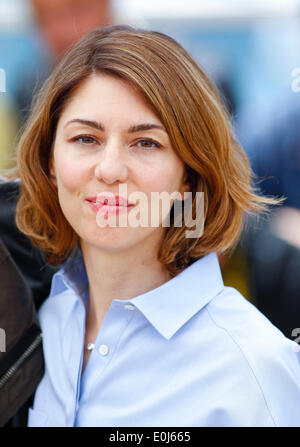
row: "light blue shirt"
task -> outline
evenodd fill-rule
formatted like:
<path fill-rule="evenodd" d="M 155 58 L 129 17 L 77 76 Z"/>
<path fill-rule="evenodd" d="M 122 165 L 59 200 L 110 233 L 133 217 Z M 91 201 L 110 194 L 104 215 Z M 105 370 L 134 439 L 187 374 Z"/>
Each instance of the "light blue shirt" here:
<path fill-rule="evenodd" d="M 46 367 L 44 376 L 37 389 L 33 406 L 29 413 L 29 426 L 104 426 L 108 427 L 137 426 L 300 426 L 300 374 L 298 345 L 287 338 L 235 289 L 224 286 L 216 253 L 212 253 L 195 262 L 175 277 L 157 288 L 128 300 L 114 299 L 104 319 L 85 369 L 81 377 L 84 345 L 86 302 L 88 283 L 82 258 L 68 262 L 54 275 L 50 295 L 40 309 L 39 316 L 42 329 Z"/>

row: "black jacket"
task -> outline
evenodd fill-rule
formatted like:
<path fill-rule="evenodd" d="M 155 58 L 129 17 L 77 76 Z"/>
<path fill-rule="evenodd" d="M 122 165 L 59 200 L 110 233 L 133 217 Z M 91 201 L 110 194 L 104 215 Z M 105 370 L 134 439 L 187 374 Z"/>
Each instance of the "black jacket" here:
<path fill-rule="evenodd" d="M 43 374 L 43 360 L 41 339 L 42 339 L 31 292 L 5 246 L 0 239 L 0 324 L 1 332 L 0 367 L 0 427 L 8 422 L 32 395 Z"/>
<path fill-rule="evenodd" d="M 5 245 L 23 276 L 25 280 L 32 292 L 35 305 L 37 309 L 48 295 L 50 289 L 52 276 L 59 268 L 51 266 L 45 262 L 42 252 L 32 245 L 31 241 L 23 234 L 18 230 L 15 224 L 15 209 L 19 194 L 19 182 L 15 181 L 16 182 L 0 183 L 0 238 Z"/>
<path fill-rule="evenodd" d="M 9 183 L 0 183 L 0 338 L 1 351 L 5 342 L 5 352 L 0 352 L 0 426 L 23 426 L 27 424 L 27 413 L 28 407 L 32 402 L 32 396 L 43 374 L 43 368 L 42 339 L 36 315 L 36 311 L 49 293 L 52 276 L 57 269 L 46 264 L 42 253 L 31 244 L 30 240 L 18 231 L 14 222 L 15 208 L 19 192 L 19 183 L 14 181 Z"/>

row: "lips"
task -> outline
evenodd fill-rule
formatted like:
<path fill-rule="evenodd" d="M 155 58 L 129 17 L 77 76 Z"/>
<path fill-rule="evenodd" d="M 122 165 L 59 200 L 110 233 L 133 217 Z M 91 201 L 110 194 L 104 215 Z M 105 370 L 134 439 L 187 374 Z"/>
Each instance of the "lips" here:
<path fill-rule="evenodd" d="M 95 212 L 101 211 L 101 213 L 115 214 L 119 214 L 121 212 L 125 212 L 132 208 L 134 204 L 128 202 L 124 197 L 116 196 L 106 196 L 100 193 L 97 196 L 89 197 L 86 200 Z"/>
<path fill-rule="evenodd" d="M 130 206 L 134 204 L 129 203 L 125 198 L 118 196 L 107 196 L 100 194 L 99 195 L 85 199 L 91 203 L 106 205 L 111 206 Z"/>

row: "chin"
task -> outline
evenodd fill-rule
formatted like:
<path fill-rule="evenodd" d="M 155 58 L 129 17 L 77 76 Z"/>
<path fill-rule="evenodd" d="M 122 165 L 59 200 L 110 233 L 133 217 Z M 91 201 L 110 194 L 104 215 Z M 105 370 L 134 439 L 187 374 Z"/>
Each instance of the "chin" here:
<path fill-rule="evenodd" d="M 130 238 L 125 228 L 110 228 L 112 227 L 101 228 L 97 227 L 94 231 L 87 233 L 87 231 L 80 235 L 80 238 L 85 245 L 89 245 L 108 252 L 117 252 L 121 250 L 126 250 L 130 246 L 134 245 L 134 241 L 130 242 Z"/>

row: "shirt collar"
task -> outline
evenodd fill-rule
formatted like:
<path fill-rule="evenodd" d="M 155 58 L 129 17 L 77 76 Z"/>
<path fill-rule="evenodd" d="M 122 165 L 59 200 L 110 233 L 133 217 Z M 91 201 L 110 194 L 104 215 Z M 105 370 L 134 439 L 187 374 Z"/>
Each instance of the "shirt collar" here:
<path fill-rule="evenodd" d="M 176 276 L 160 286 L 150 291 L 128 300 L 112 300 L 123 304 L 129 303 L 137 307 L 154 328 L 165 338 L 169 339 L 191 318 L 219 293 L 223 290 L 224 285 L 218 259 L 216 253 L 211 253 L 196 261 Z M 80 257 L 69 261 L 54 275 L 50 295 L 56 295 L 68 289 L 73 289 L 83 300 L 88 288 L 88 282 L 83 260 L 84 258 Z"/>
<path fill-rule="evenodd" d="M 67 262 L 53 275 L 50 293 L 49 297 L 57 295 L 68 290 L 73 291 L 80 297 L 84 300 L 85 295 L 88 290 L 88 280 L 84 263 L 82 256 L 78 256 L 75 260 L 73 257 L 69 258 Z"/>
<path fill-rule="evenodd" d="M 166 339 L 170 339 L 184 324 L 200 310 L 224 288 L 224 285 L 216 253 L 211 253 L 196 261 L 173 278 L 157 288 L 130 300 L 144 315 L 149 321 Z"/>

